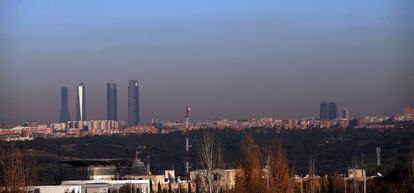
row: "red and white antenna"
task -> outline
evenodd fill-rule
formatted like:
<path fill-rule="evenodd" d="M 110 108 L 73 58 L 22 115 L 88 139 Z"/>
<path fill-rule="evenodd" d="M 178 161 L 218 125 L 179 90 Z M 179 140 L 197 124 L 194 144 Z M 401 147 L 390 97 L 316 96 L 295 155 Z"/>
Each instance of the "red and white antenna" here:
<path fill-rule="evenodd" d="M 189 177 L 190 164 L 189 163 L 189 150 L 191 146 L 190 144 L 189 137 L 190 126 L 189 122 L 189 118 L 190 110 L 191 110 L 189 106 L 186 106 L 185 121 L 185 134 L 186 138 L 185 149 L 185 155 L 184 160 L 185 162 L 186 176 Z"/>

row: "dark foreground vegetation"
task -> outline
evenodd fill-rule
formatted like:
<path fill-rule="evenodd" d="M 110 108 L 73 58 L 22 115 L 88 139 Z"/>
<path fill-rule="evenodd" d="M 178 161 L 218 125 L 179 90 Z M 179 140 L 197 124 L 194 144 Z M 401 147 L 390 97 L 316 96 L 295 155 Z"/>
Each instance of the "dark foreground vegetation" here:
<path fill-rule="evenodd" d="M 241 148 L 248 132 L 252 136 L 260 152 L 260 164 L 263 165 L 267 150 L 275 140 L 280 139 L 288 160 L 289 174 L 306 175 L 309 171 L 309 161 L 311 157 L 315 159 L 314 173 L 322 176 L 326 174 L 333 176 L 346 173 L 346 170 L 354 164 L 360 164 L 364 153 L 364 165 L 367 170 L 368 175 L 375 175 L 379 170 L 386 176 L 380 179 L 370 180 L 368 186 L 381 187 L 383 181 L 400 182 L 408 177 L 409 171 L 407 165 L 411 142 L 414 138 L 414 129 L 396 130 L 352 129 L 346 130 L 295 130 L 276 132 L 272 130 L 261 129 L 238 132 L 230 130 L 214 130 L 210 133 L 222 147 L 223 161 L 222 167 L 233 168 L 239 167 L 242 159 Z M 84 158 L 133 158 L 136 151 L 140 152 L 140 157 L 145 160 L 149 155 L 151 162 L 151 168 L 155 173 L 167 169 L 175 169 L 178 174 L 182 174 L 184 170 L 183 166 L 184 148 L 184 135 L 179 132 L 165 134 L 151 134 L 120 136 L 101 136 L 61 139 L 37 139 L 33 141 L 20 142 L 15 145 L 21 149 L 26 160 L 35 160 L 37 173 L 36 183 L 49 184 L 56 183 L 56 172 L 59 165 L 59 160 L 65 159 Z M 201 131 L 191 131 L 190 137 L 194 146 L 191 150 L 192 165 L 196 168 L 201 167 L 197 159 L 197 143 L 201 137 Z M 381 147 L 381 168 L 376 168 L 376 147 Z M 326 178 L 322 187 L 328 187 L 330 180 Z M 333 184 L 336 179 L 331 179 Z"/>

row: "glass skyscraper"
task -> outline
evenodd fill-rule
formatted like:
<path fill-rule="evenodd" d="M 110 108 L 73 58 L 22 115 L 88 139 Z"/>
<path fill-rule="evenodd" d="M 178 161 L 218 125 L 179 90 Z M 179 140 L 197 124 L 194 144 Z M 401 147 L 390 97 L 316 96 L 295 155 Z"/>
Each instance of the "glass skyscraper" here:
<path fill-rule="evenodd" d="M 137 80 L 129 80 L 128 93 L 128 126 L 132 126 L 137 125 L 140 123 L 140 119 L 139 102 L 139 85 Z"/>
<path fill-rule="evenodd" d="M 70 116 L 68 104 L 68 88 L 66 87 L 61 87 L 61 108 L 59 121 L 62 123 L 66 123 L 66 122 L 70 121 Z"/>
<path fill-rule="evenodd" d="M 107 120 L 117 120 L 117 85 L 113 83 L 107 83 Z"/>
<path fill-rule="evenodd" d="M 85 92 L 85 86 L 83 82 L 79 83 L 76 88 L 77 93 L 76 102 L 76 120 L 79 121 L 85 121 L 86 119 L 86 109 Z"/>
<path fill-rule="evenodd" d="M 323 120 L 330 120 L 338 118 L 337 107 L 336 103 L 332 102 L 321 102 L 320 105 L 320 119 Z"/>

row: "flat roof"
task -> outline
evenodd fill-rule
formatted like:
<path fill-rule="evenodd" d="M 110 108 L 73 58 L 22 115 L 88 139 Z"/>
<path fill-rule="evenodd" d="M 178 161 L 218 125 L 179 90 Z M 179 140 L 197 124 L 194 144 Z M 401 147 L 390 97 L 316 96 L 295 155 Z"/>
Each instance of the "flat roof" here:
<path fill-rule="evenodd" d="M 132 166 L 132 164 L 133 160 L 129 158 L 114 158 L 112 159 L 84 159 L 64 160 L 59 161 L 62 163 L 71 165 L 76 167 L 89 166 Z"/>

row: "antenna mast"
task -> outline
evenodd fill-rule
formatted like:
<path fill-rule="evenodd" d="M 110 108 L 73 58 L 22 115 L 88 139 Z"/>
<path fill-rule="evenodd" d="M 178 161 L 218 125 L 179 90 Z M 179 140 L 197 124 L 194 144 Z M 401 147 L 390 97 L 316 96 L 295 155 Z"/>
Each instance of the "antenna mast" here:
<path fill-rule="evenodd" d="M 189 118 L 190 110 L 191 110 L 189 106 L 186 106 L 185 119 L 185 134 L 186 138 L 185 145 L 185 155 L 184 159 L 185 163 L 185 168 L 186 176 L 189 177 L 190 164 L 189 163 L 189 150 L 191 146 L 190 144 L 189 137 L 190 126 L 189 122 Z"/>

